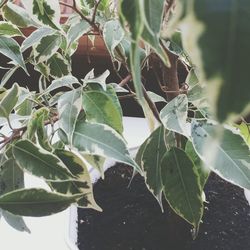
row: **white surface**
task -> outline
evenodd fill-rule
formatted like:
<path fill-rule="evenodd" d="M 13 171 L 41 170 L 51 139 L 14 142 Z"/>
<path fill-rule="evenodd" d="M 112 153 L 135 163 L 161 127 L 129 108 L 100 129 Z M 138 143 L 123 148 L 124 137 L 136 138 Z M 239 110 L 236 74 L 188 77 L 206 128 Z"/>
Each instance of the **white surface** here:
<path fill-rule="evenodd" d="M 52 216 L 39 218 L 34 218 L 26 217 L 25 221 L 27 225 L 31 230 L 31 234 L 19 232 L 11 228 L 1 217 L 0 226 L 0 242 L 1 250 L 75 250 L 74 243 L 76 240 L 76 208 L 72 207 L 71 216 L 69 212 L 70 209 Z M 136 149 L 146 139 L 149 134 L 149 130 L 145 119 L 139 118 L 134 118 L 124 117 L 124 137 L 128 143 L 128 147 L 135 153 Z M 37 178 L 32 176 L 26 175 L 25 182 L 27 187 L 39 187 L 48 188 L 44 182 Z M 108 168 L 114 162 L 110 161 L 106 163 Z M 73 247 L 71 249 L 68 243 L 73 243 Z M 69 226 L 70 222 L 72 226 Z"/>

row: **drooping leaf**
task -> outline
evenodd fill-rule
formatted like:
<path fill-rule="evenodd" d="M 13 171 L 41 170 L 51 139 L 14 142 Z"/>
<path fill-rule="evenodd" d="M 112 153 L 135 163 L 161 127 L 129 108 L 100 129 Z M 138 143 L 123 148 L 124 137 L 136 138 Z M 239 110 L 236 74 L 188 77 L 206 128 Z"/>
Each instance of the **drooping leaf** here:
<path fill-rule="evenodd" d="M 2 78 L 0 83 L 0 87 L 1 87 L 5 86 L 8 81 L 9 81 L 12 76 L 17 70 L 20 66 L 18 65 L 16 65 L 10 69 L 6 72 Z"/>
<path fill-rule="evenodd" d="M 60 78 L 64 76 L 69 75 L 71 71 L 71 68 L 69 63 L 61 54 L 57 52 L 51 57 L 50 58 L 47 63 L 50 69 L 50 75 L 54 78 Z"/>
<path fill-rule="evenodd" d="M 248 61 L 248 55 L 250 52 L 250 44 L 244 41 L 250 40 L 250 32 L 248 26 L 249 13 L 250 1 L 242 0 L 237 1 L 233 0 L 228 1 L 226 0 L 219 1 L 213 0 L 202 0 L 200 1 L 180 1 L 180 4 L 187 5 L 190 11 L 186 12 L 186 18 L 183 18 L 180 26 L 183 32 L 183 43 L 186 50 L 199 69 L 202 78 L 202 82 L 206 82 L 208 87 L 207 96 L 214 111 L 220 121 L 224 121 L 232 116 L 232 113 L 238 114 L 244 110 L 246 106 L 250 101 L 249 87 L 248 80 L 249 76 Z M 195 32 L 188 32 L 191 30 Z"/>
<path fill-rule="evenodd" d="M 210 170 L 209 168 L 205 166 L 201 159 L 199 157 L 194 149 L 193 145 L 191 141 L 189 141 L 186 143 L 185 150 L 186 154 L 188 155 L 193 162 L 197 170 L 198 176 L 199 174 L 200 183 L 202 190 L 203 190 L 209 176 L 211 171 Z"/>
<path fill-rule="evenodd" d="M 187 97 L 185 94 L 181 94 L 176 97 L 172 100 L 162 109 L 160 113 L 160 117 L 165 128 L 176 132 L 184 135 L 188 137 L 190 133 L 189 133 L 186 125 L 187 121 L 188 101 Z"/>
<path fill-rule="evenodd" d="M 65 93 L 61 96 L 60 97 L 58 101 L 59 121 L 59 127 L 66 133 L 68 141 L 71 146 L 72 142 L 72 139 L 75 126 L 77 119 L 82 107 L 82 96 L 81 89 L 75 89 L 73 90 Z"/>
<path fill-rule="evenodd" d="M 27 74 L 27 71 L 23 57 L 21 53 L 19 44 L 12 38 L 7 37 L 3 36 L 0 36 L 0 52 L 9 58 L 16 64 L 20 65 L 20 67 L 22 67 Z"/>
<path fill-rule="evenodd" d="M 144 174 L 148 188 L 153 194 L 161 205 L 162 205 L 162 192 L 163 188 L 161 174 L 161 161 L 163 157 L 167 150 L 166 147 L 164 138 L 165 134 L 165 127 L 161 126 L 153 132 L 147 140 L 141 158 L 141 164 Z"/>
<path fill-rule="evenodd" d="M 19 88 L 17 84 L 15 83 L 9 91 L 8 89 L 8 91 L 2 100 L 1 99 L 0 106 L 0 117 L 3 117 L 8 118 L 8 117 L 14 108 L 18 100 Z"/>
<path fill-rule="evenodd" d="M 52 34 L 56 32 L 52 29 L 47 27 L 40 27 L 29 35 L 23 42 L 21 46 L 21 51 L 23 52 L 25 51 L 32 46 L 33 46 L 40 42 L 42 38 Z"/>
<path fill-rule="evenodd" d="M 201 189 L 198 175 L 193 163 L 183 150 L 177 148 L 173 148 L 165 154 L 162 160 L 161 165 L 161 172 L 163 187 L 164 194 L 168 202 L 172 208 L 176 213 L 198 229 L 200 221 L 202 217 L 203 211 L 203 205 L 201 195 Z"/>
<path fill-rule="evenodd" d="M 50 185 L 58 192 L 66 194 L 75 194 L 80 193 L 82 194 L 82 198 L 78 200 L 77 204 L 81 207 L 88 208 L 93 208 L 99 211 L 103 210 L 96 204 L 94 199 L 91 180 L 89 174 L 87 167 L 83 161 L 77 155 L 72 152 L 64 150 L 56 150 L 55 152 L 56 154 L 68 168 L 73 175 L 77 177 L 75 181 L 58 182 L 50 182 Z"/>
<path fill-rule="evenodd" d="M 26 140 L 20 140 L 13 145 L 12 150 L 14 156 L 19 166 L 28 172 L 38 177 L 41 177 L 47 180 L 59 180 L 57 181 L 64 180 L 73 179 L 75 178 L 59 158 L 47 151 L 43 149 L 38 147 L 30 141 Z"/>
<path fill-rule="evenodd" d="M 112 57 L 115 57 L 114 51 L 117 46 L 119 45 L 122 40 L 124 36 L 124 31 L 121 26 L 118 20 L 111 20 L 107 22 L 106 21 L 103 31 L 103 37 L 107 48 L 109 52 Z"/>
<path fill-rule="evenodd" d="M 192 123 L 192 134 L 193 144 L 195 149 L 199 156 L 206 164 L 211 170 L 215 172 L 228 181 L 245 188 L 250 190 L 250 152 L 249 148 L 243 138 L 238 134 L 233 133 L 231 130 L 222 127 L 218 125 L 214 125 L 210 123 L 194 121 Z"/>
<path fill-rule="evenodd" d="M 22 189 L 11 192 L 0 196 L 0 208 L 4 209 L 11 213 L 22 216 L 27 216 L 38 217 L 51 215 L 62 211 L 69 207 L 73 203 L 77 202 L 77 201 L 81 196 L 81 194 L 71 195 L 64 195 L 62 194 L 49 192 L 42 189 L 32 188 L 30 189 Z"/>
<path fill-rule="evenodd" d="M 85 91 L 87 92 L 83 92 L 83 107 L 86 113 L 87 119 L 94 122 L 106 124 L 113 128 L 120 133 L 123 131 L 122 118 L 120 111 L 117 107 L 116 103 L 114 103 L 112 98 L 107 94 L 103 91 Z"/>
<path fill-rule="evenodd" d="M 36 26 L 35 22 L 32 20 L 24 8 L 21 7 L 8 1 L 3 7 L 2 10 L 2 14 L 4 18 L 5 19 L 9 21 L 13 24 L 19 26 L 17 27 L 25 28 L 31 26 Z"/>
<path fill-rule="evenodd" d="M 49 26 L 55 29 L 60 29 L 60 8 L 59 1 L 57 0 L 43 1 L 45 0 L 22 0 L 22 2 L 25 8 L 34 21 L 35 21 L 40 24 L 43 25 Z"/>
<path fill-rule="evenodd" d="M 23 36 L 23 35 L 20 30 L 19 30 L 17 26 L 16 26 L 10 22 L 2 21 L 0 21 L 0 36 L 11 37 L 19 36 Z"/>
<path fill-rule="evenodd" d="M 130 156 L 124 140 L 115 130 L 108 126 L 103 124 L 83 122 L 76 123 L 76 125 L 73 137 L 73 144 L 79 151 L 95 155 L 99 155 L 105 157 L 111 158 L 117 161 L 125 163 L 133 167 L 140 172 L 140 168 L 138 166 Z"/>
<path fill-rule="evenodd" d="M 60 46 L 61 42 L 61 36 L 58 34 L 51 34 L 53 35 L 48 35 L 42 38 L 39 42 L 35 47 L 34 54 L 35 59 L 37 64 L 47 60 L 53 56 L 56 53 Z"/>

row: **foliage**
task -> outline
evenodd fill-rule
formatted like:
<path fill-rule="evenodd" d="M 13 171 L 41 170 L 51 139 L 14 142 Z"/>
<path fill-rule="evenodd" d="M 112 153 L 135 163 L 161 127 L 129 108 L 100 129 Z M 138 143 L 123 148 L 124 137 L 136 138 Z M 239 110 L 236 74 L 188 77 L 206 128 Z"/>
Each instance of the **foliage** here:
<path fill-rule="evenodd" d="M 3 19 L 0 23 L 0 53 L 9 59 L 9 63 L 0 67 L 5 73 L 0 83 L 0 203 L 1 213 L 9 223 L 18 230 L 29 231 L 21 216 L 45 216 L 62 211 L 75 202 L 79 206 L 102 210 L 95 202 L 88 168 L 89 164 L 95 166 L 103 176 L 103 166 L 105 159 L 110 158 L 127 164 L 144 177 L 147 186 L 162 207 L 163 195 L 175 212 L 191 224 L 197 233 L 203 214 L 203 204 L 202 193 L 211 170 L 226 180 L 246 189 L 250 189 L 250 175 L 249 124 L 243 121 L 239 126 L 234 123 L 243 115 L 249 113 L 248 57 L 250 50 L 248 20 L 250 16 L 248 9 L 249 2 L 245 0 L 232 1 L 220 0 L 179 1 L 169 0 L 124 0 L 116 1 L 76 0 L 71 7 L 74 13 L 70 15 L 65 23 L 60 22 L 60 6 L 65 4 L 56 0 L 47 1 L 23 0 L 23 8 L 9 1 L 2 1 L 0 6 Z M 92 69 L 83 79 L 78 79 L 71 73 L 72 57 L 76 50 L 82 35 L 92 37 L 94 33 L 102 38 L 118 75 L 121 68 L 128 72 L 119 84 L 107 81 L 109 74 L 107 70 L 97 77 Z M 123 136 L 122 112 L 119 98 L 135 98 L 141 105 L 152 132 L 139 149 L 135 160 L 131 157 Z M 40 75 L 39 84 L 39 92 L 35 92 L 12 82 L 11 77 L 19 68 L 27 75 L 31 64 Z M 155 93 L 146 90 L 143 81 L 143 69 L 156 67 L 160 66 L 155 84 L 161 84 L 162 93 Z M 23 179 L 25 171 L 40 178 L 48 184 L 50 191 L 35 188 L 31 189 L 25 188 Z M 179 83 L 177 75 L 180 63 L 187 74 L 186 83 Z M 23 28 L 34 27 L 32 33 L 25 37 Z M 154 102 L 160 102 L 165 105 L 163 109 L 158 110 Z M 7 83 L 11 88 L 5 89 Z"/>

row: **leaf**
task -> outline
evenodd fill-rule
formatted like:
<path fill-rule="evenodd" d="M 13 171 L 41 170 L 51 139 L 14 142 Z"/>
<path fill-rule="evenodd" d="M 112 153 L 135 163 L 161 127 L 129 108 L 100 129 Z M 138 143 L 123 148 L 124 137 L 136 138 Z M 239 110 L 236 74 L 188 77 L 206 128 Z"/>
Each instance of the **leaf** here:
<path fill-rule="evenodd" d="M 119 109 L 118 109 L 116 104 L 109 95 L 102 91 L 85 91 L 87 92 L 83 92 L 82 101 L 83 99 L 83 107 L 86 113 L 86 116 L 89 121 L 106 124 L 113 128 L 122 135 L 123 129 L 122 120 L 122 116 Z"/>
<path fill-rule="evenodd" d="M 250 52 L 250 44 L 245 42 L 250 39 L 250 31 L 247 22 L 249 15 L 248 10 L 250 6 L 250 2 L 243 0 L 236 1 L 232 0 L 228 1 L 204 0 L 199 1 L 192 1 L 188 2 L 189 11 L 180 26 L 183 32 L 183 43 L 185 48 L 192 60 L 197 66 L 201 75 L 201 81 L 207 83 L 208 91 L 206 91 L 207 97 L 212 107 L 220 122 L 224 121 L 227 119 L 232 118 L 232 114 L 238 114 L 243 111 L 250 100 L 248 78 L 249 80 L 248 55 Z M 181 5 L 187 5 L 186 1 L 181 1 Z M 238 101 L 232 101 L 232 98 Z M 191 30 L 195 32 L 188 32 Z"/>
<path fill-rule="evenodd" d="M 64 180 L 73 179 L 75 178 L 70 172 L 60 159 L 54 155 L 43 149 L 38 147 L 31 142 L 27 140 L 20 140 L 12 146 L 12 150 L 14 157 L 17 161 L 18 165 L 26 171 L 38 177 L 41 177 L 47 180 L 59 180 L 57 181 Z"/>
<path fill-rule="evenodd" d="M 32 20 L 24 8 L 21 7 L 8 1 L 2 8 L 2 14 L 4 18 L 13 24 L 19 26 L 17 27 L 26 28 L 30 26 L 36 26 L 35 22 Z"/>
<path fill-rule="evenodd" d="M 185 94 L 181 94 L 176 97 L 172 100 L 161 110 L 160 115 L 161 120 L 166 129 L 168 129 L 184 135 L 184 136 L 189 137 L 190 132 L 189 134 L 187 127 L 187 122 L 188 100 L 186 95 Z"/>
<path fill-rule="evenodd" d="M 8 118 L 10 114 L 14 108 L 17 103 L 18 99 L 19 92 L 19 88 L 17 84 L 15 83 L 12 87 L 7 93 L 1 101 L 0 104 L 0 117 L 3 117 Z"/>
<path fill-rule="evenodd" d="M 191 141 L 189 141 L 186 143 L 185 150 L 186 153 L 193 162 L 198 173 L 201 187 L 202 191 L 203 190 L 206 183 L 209 177 L 211 171 L 210 170 L 208 167 L 206 167 L 197 154 L 195 150 Z"/>
<path fill-rule="evenodd" d="M 72 142 L 72 139 L 75 126 L 77 119 L 82 107 L 82 98 L 81 89 L 75 89 L 73 90 L 65 93 L 61 96 L 60 97 L 58 101 L 59 122 L 59 127 L 66 133 L 68 141 L 71 146 Z"/>
<path fill-rule="evenodd" d="M 34 51 L 34 56 L 37 64 L 47 60 L 53 56 L 53 54 L 55 54 L 59 48 L 61 43 L 61 38 L 59 34 L 51 34 L 53 35 L 48 35 L 42 38 L 39 43 L 35 46 Z"/>
<path fill-rule="evenodd" d="M 104 179 L 104 168 L 105 158 L 97 155 L 87 154 L 83 153 L 82 155 L 85 160 L 92 166 L 90 167 L 93 167 L 98 170 L 100 174 L 102 179 Z"/>
<path fill-rule="evenodd" d="M 43 94 L 50 92 L 59 88 L 66 87 L 73 89 L 71 88 L 73 88 L 73 84 L 76 83 L 80 85 L 80 84 L 77 78 L 71 75 L 67 75 L 65 76 L 64 76 L 58 79 L 53 80 L 51 84 L 48 87 Z"/>
<path fill-rule="evenodd" d="M 81 207 L 88 208 L 93 208 L 99 211 L 103 211 L 96 203 L 94 199 L 91 180 L 89 174 L 87 167 L 83 161 L 75 154 L 72 152 L 64 150 L 56 150 L 55 153 L 62 161 L 68 168 L 73 175 L 77 177 L 75 181 L 57 182 L 50 182 L 50 185 L 58 192 L 66 194 L 75 194 L 80 193 L 82 194 L 82 198 L 78 200 L 77 204 Z"/>
<path fill-rule="evenodd" d="M 236 126 L 240 131 L 240 133 L 245 140 L 248 146 L 250 147 L 250 125 L 246 123 L 242 122 L 240 125 L 236 125 Z"/>
<path fill-rule="evenodd" d="M 56 193 L 52 193 L 42 189 L 33 188 L 29 189 L 22 189 L 11 192 L 4 195 L 0 196 L 0 207 L 5 210 L 11 213 L 22 216 L 27 216 L 38 217 L 51 215 L 62 211 L 69 207 L 73 203 L 77 202 L 77 201 L 81 196 L 80 194 L 72 195 L 70 196 Z"/>
<path fill-rule="evenodd" d="M 147 91 L 147 93 L 150 98 L 153 102 L 165 102 L 166 104 L 166 100 L 161 96 L 156 94 L 156 93 L 149 91 Z"/>
<path fill-rule="evenodd" d="M 153 194 L 156 198 L 161 206 L 162 206 L 162 192 L 163 188 L 161 174 L 161 161 L 163 157 L 167 150 L 166 147 L 164 138 L 165 134 L 165 130 L 163 126 L 161 126 L 155 130 L 150 136 L 147 140 L 141 158 L 141 164 L 144 174 L 146 182 L 148 188 Z"/>
<path fill-rule="evenodd" d="M 202 191 L 200 186 L 199 179 L 198 175 L 193 163 L 183 150 L 176 148 L 172 148 L 170 151 L 166 152 L 162 160 L 161 165 L 161 170 L 162 182 L 164 187 L 163 191 L 166 198 L 172 209 L 180 216 L 195 227 L 197 230 L 203 214 L 203 205 L 201 195 Z"/>
<path fill-rule="evenodd" d="M 231 130 L 223 128 L 218 125 L 214 125 L 210 123 L 193 121 L 192 124 L 192 138 L 194 147 L 196 151 L 199 156 L 206 164 L 213 171 L 220 175 L 223 178 L 232 183 L 247 189 L 250 189 L 250 152 L 249 148 L 243 138 L 239 135 L 232 132 Z"/>
<path fill-rule="evenodd" d="M 103 73 L 97 77 L 94 76 L 93 68 L 85 77 L 83 80 L 84 85 L 85 84 L 96 83 L 100 85 L 103 89 L 105 92 L 106 90 L 106 80 L 107 78 L 110 74 L 109 70 L 107 70 Z"/>
<path fill-rule="evenodd" d="M 13 75 L 17 70 L 19 67 L 19 65 L 15 65 L 15 66 L 9 69 L 3 76 L 1 80 L 0 87 L 5 86 L 6 84 Z"/>
<path fill-rule="evenodd" d="M 25 8 L 34 21 L 42 25 L 50 26 L 54 29 L 60 29 L 60 10 L 59 1 L 55 0 L 46 1 L 42 0 L 22 0 L 22 2 Z"/>
<path fill-rule="evenodd" d="M 69 47 L 83 35 L 87 33 L 91 28 L 89 24 L 84 20 L 79 19 L 73 23 L 70 27 L 67 33 L 67 35 L 68 47 Z"/>
<path fill-rule="evenodd" d="M 114 51 L 117 46 L 119 45 L 122 40 L 124 36 L 124 31 L 121 26 L 119 21 L 117 20 L 111 20 L 107 22 L 106 22 L 104 26 L 103 32 L 103 36 L 105 44 L 109 52 L 112 57 L 115 57 Z"/>
<path fill-rule="evenodd" d="M 73 136 L 73 145 L 81 152 L 89 153 L 95 155 L 111 158 L 119 162 L 122 162 L 134 167 L 138 172 L 141 172 L 138 166 L 130 156 L 127 148 L 123 138 L 114 130 L 110 127 L 103 124 L 83 122 L 77 122 Z"/>
<path fill-rule="evenodd" d="M 4 21 L 0 21 L 0 36 L 11 37 L 19 36 L 23 36 L 23 35 L 19 29 L 18 28 L 18 27 L 13 24 L 9 22 Z"/>
<path fill-rule="evenodd" d="M 0 36 L 0 52 L 9 58 L 15 63 L 21 66 L 27 74 L 27 71 L 23 57 L 21 53 L 19 44 L 12 38 L 4 37 L 5 36 Z"/>
<path fill-rule="evenodd" d="M 3 164 L 3 168 L 4 170 L 0 172 L 0 194 L 2 195 L 6 193 L 10 192 L 14 190 L 19 189 L 24 187 L 24 176 L 23 171 L 19 168 L 14 159 L 7 159 Z M 30 231 L 26 225 L 22 217 L 11 214 L 6 211 L 2 210 L 2 215 L 8 224 L 14 228 L 19 231 L 23 231 L 30 232 Z"/>
<path fill-rule="evenodd" d="M 51 35 L 56 32 L 52 29 L 47 27 L 40 27 L 29 35 L 23 42 L 21 46 L 21 51 L 23 52 L 25 51 L 32 46 L 33 46 L 40 42 L 42 38 L 47 37 L 45 36 Z"/>
<path fill-rule="evenodd" d="M 55 78 L 60 78 L 64 76 L 69 75 L 71 71 L 71 68 L 69 63 L 62 55 L 57 52 L 51 57 L 50 58 L 47 62 L 50 69 L 50 75 Z"/>

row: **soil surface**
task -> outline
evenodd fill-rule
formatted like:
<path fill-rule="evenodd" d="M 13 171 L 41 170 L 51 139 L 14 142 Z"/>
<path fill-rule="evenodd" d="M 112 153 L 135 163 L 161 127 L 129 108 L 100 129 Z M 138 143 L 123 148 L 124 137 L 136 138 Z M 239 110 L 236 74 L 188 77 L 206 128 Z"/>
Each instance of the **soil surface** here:
<path fill-rule="evenodd" d="M 139 175 L 136 176 L 128 189 L 132 171 L 130 167 L 120 164 L 107 170 L 105 174 L 105 180 L 100 180 L 95 184 L 94 189 L 95 198 L 97 202 L 103 209 L 102 213 L 87 209 L 78 209 L 78 242 L 80 250 L 186 250 L 250 250 L 250 208 L 244 197 L 243 190 L 233 185 L 226 182 L 214 174 L 210 176 L 205 188 L 206 197 L 209 203 L 205 203 L 205 209 L 203 219 L 197 239 L 192 241 L 191 228 L 188 223 L 181 219 L 171 210 L 166 202 L 164 202 L 165 213 L 162 213 L 156 200 L 147 189 L 143 180 Z"/>

